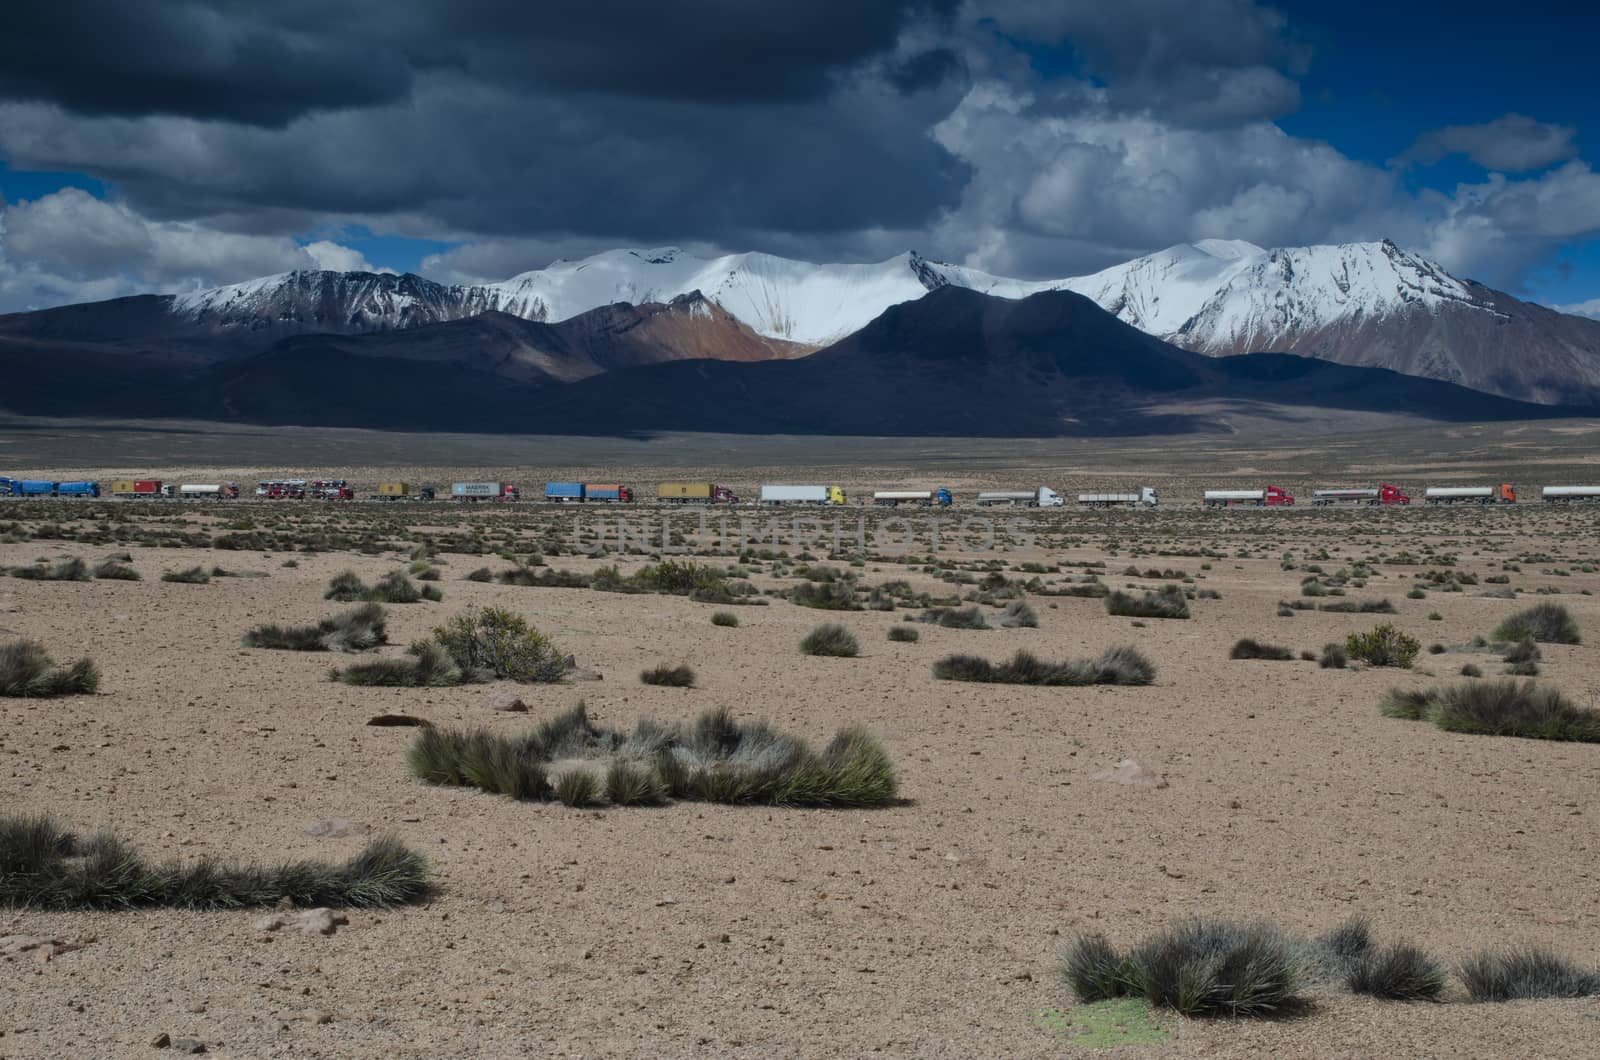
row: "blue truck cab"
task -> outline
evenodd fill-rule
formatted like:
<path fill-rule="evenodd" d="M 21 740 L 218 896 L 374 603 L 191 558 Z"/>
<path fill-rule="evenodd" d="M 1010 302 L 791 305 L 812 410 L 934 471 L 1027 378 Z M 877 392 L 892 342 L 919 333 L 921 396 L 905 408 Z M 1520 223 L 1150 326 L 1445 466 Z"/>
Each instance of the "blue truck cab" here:
<path fill-rule="evenodd" d="M 948 488 L 938 488 L 934 499 L 936 504 L 942 507 L 947 507 L 953 505 L 953 496 L 951 492 Z"/>

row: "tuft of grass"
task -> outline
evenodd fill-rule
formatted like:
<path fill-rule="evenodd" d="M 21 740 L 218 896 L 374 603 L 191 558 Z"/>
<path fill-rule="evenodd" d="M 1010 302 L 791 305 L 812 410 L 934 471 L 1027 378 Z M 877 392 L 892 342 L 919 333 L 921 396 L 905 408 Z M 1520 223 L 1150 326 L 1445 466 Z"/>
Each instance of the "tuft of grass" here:
<path fill-rule="evenodd" d="M 1374 947 L 1369 920 L 1361 916 L 1353 916 L 1318 937 L 1316 941 L 1317 947 L 1325 953 L 1336 963 L 1343 965 L 1367 957 Z"/>
<path fill-rule="evenodd" d="M 696 675 L 693 669 L 686 664 L 672 666 L 663 663 L 641 672 L 640 679 L 642 683 L 650 685 L 685 688 L 693 688 L 696 682 Z"/>
<path fill-rule="evenodd" d="M 433 640 L 419 640 L 409 646 L 405 657 L 382 659 L 331 671 L 332 679 L 352 686 L 403 687 L 449 687 L 464 683 L 475 676 L 462 671 L 444 648 Z"/>
<path fill-rule="evenodd" d="M 1432 709 L 1434 694 L 1431 690 L 1405 690 L 1396 688 L 1390 690 L 1380 702 L 1379 709 L 1382 716 L 1405 720 L 1422 720 L 1428 717 Z"/>
<path fill-rule="evenodd" d="M 494 580 L 494 573 L 487 567 L 481 567 L 470 572 L 464 576 L 464 580 L 482 583 L 486 583 Z"/>
<path fill-rule="evenodd" d="M 247 632 L 243 638 L 244 647 L 302 651 L 333 651 L 352 652 L 369 650 L 387 642 L 385 611 L 377 603 L 367 603 L 319 621 L 315 626 L 285 627 L 273 624 L 259 626 Z"/>
<path fill-rule="evenodd" d="M 973 655 L 949 655 L 933 663 L 933 673 L 936 679 L 980 683 L 1016 684 L 1042 686 L 1147 685 L 1153 681 L 1156 672 L 1153 664 L 1135 648 L 1128 646 L 1110 648 L 1096 659 L 1071 660 L 1060 663 L 1046 662 L 1025 651 L 1019 651 L 1010 659 L 997 664 Z"/>
<path fill-rule="evenodd" d="M 366 591 L 362 598 L 367 600 L 393 604 L 406 604 L 418 602 L 423 598 L 422 592 L 404 571 L 393 571 L 377 581 L 373 587 Z"/>
<path fill-rule="evenodd" d="M 726 611 L 719 611 L 713 613 L 710 620 L 713 625 L 723 627 L 738 627 L 740 623 L 739 617 L 734 613 Z"/>
<path fill-rule="evenodd" d="M 945 628 L 976 630 L 985 630 L 991 628 L 981 609 L 975 606 L 964 608 L 935 607 L 923 611 L 915 620 L 921 622 L 935 624 Z"/>
<path fill-rule="evenodd" d="M 1524 638 L 1509 648 L 1503 656 L 1503 661 L 1509 664 L 1520 664 L 1540 661 L 1542 657 L 1542 652 L 1531 638 Z"/>
<path fill-rule="evenodd" d="M 1519 612 L 1503 620 L 1492 633 L 1495 640 L 1517 642 L 1528 638 L 1541 643 L 1577 644 L 1581 642 L 1580 631 L 1576 621 L 1565 607 L 1556 603 L 1545 602 Z"/>
<path fill-rule="evenodd" d="M 337 574 L 331 579 L 324 595 L 324 599 L 342 602 L 356 602 L 366 600 L 369 589 L 355 572 L 347 570 Z"/>
<path fill-rule="evenodd" d="M 1460 675 L 1465 677 L 1474 678 L 1483 676 L 1483 670 L 1475 664 L 1467 663 L 1460 668 Z"/>
<path fill-rule="evenodd" d="M 1392 624 L 1384 623 L 1365 633 L 1351 633 L 1346 638 L 1345 649 L 1349 657 L 1362 660 L 1374 666 L 1385 667 L 1410 668 L 1422 645 L 1417 639 L 1396 629 Z"/>
<path fill-rule="evenodd" d="M 172 583 L 195 584 L 207 584 L 211 579 L 211 574 L 202 566 L 196 566 L 180 571 L 163 573 L 160 581 Z"/>
<path fill-rule="evenodd" d="M 72 557 L 56 561 L 54 564 L 46 564 L 42 561 L 29 566 L 19 566 L 10 568 L 9 573 L 13 577 L 29 580 L 56 581 L 87 581 L 90 577 L 88 566 L 81 558 Z"/>
<path fill-rule="evenodd" d="M 570 807 L 584 807 L 594 803 L 599 793 L 600 785 L 594 775 L 585 769 L 575 768 L 567 771 L 558 776 L 554 784 L 554 790 L 559 801 Z"/>
<path fill-rule="evenodd" d="M 377 839 L 344 864 L 300 860 L 275 866 L 248 865 L 207 859 L 183 863 L 153 864 L 109 832 L 81 840 L 45 817 L 0 816 L 0 905 L 51 910 L 122 910 L 146 907 L 224 909 L 270 905 L 285 900 L 298 906 L 383 907 L 418 901 L 429 892 L 429 870 L 425 859 L 393 838 Z"/>
<path fill-rule="evenodd" d="M 920 637 L 919 631 L 908 625 L 901 624 L 893 626 L 888 630 L 887 637 L 889 641 L 912 643 L 919 641 Z"/>
<path fill-rule="evenodd" d="M 1187 1016 L 1269 1017 L 1300 1006 L 1300 990 L 1310 974 L 1303 947 L 1274 925 L 1199 919 L 1172 925 L 1122 955 L 1102 939 L 1089 935 L 1067 952 L 1066 975 L 1076 991 L 1079 979 L 1093 996 L 1079 993 L 1085 1000 L 1140 996 L 1153 1005 L 1169 1008 Z"/>
<path fill-rule="evenodd" d="M 1336 668 L 1341 669 L 1347 667 L 1348 657 L 1344 645 L 1336 642 L 1326 644 L 1318 661 L 1321 668 L 1328 669 Z"/>
<path fill-rule="evenodd" d="M 1320 605 L 1317 610 L 1332 613 L 1365 613 L 1396 614 L 1398 609 L 1387 598 L 1374 600 L 1343 600 Z"/>
<path fill-rule="evenodd" d="M 1177 585 L 1168 585 L 1155 592 L 1147 591 L 1137 598 L 1123 591 L 1115 591 L 1105 597 L 1105 606 L 1108 613 L 1115 616 L 1142 618 L 1189 619 L 1190 613 L 1187 598 Z"/>
<path fill-rule="evenodd" d="M 1008 628 L 1038 628 L 1038 617 L 1036 612 L 1025 600 L 1015 599 L 1008 603 L 1000 613 L 998 622 L 1001 627 Z"/>
<path fill-rule="evenodd" d="M 1229 658 L 1235 660 L 1259 660 L 1288 661 L 1294 658 L 1293 650 L 1285 647 L 1263 643 L 1251 638 L 1242 638 L 1234 644 L 1229 654 Z"/>
<path fill-rule="evenodd" d="M 1600 970 L 1582 968 L 1544 948 L 1530 947 L 1481 951 L 1462 962 L 1458 971 L 1472 1002 L 1499 1002 L 1524 999 L 1592 997 L 1600 993 Z"/>
<path fill-rule="evenodd" d="M 838 657 L 856 657 L 859 653 L 859 645 L 856 637 L 851 631 L 842 625 L 829 623 L 814 628 L 800 643 L 800 650 L 802 654 L 813 656 Z"/>
<path fill-rule="evenodd" d="M 665 804 L 668 800 L 668 793 L 665 785 L 654 770 L 629 761 L 619 759 L 612 762 L 607 771 L 604 790 L 606 800 L 617 806 L 656 806 Z"/>
<path fill-rule="evenodd" d="M 1576 706 L 1556 690 L 1529 682 L 1506 680 L 1477 682 L 1459 685 L 1432 694 L 1431 720 L 1441 729 L 1460 733 L 1510 736 L 1563 741 L 1600 742 L 1600 712 Z"/>
<path fill-rule="evenodd" d="M 96 665 L 86 657 L 64 667 L 58 667 L 43 646 L 31 640 L 15 640 L 0 645 L 0 696 L 16 698 L 44 698 L 93 693 L 98 689 L 99 675 Z"/>
<path fill-rule="evenodd" d="M 108 557 L 97 564 L 93 569 L 93 576 L 97 579 L 135 581 L 142 580 L 139 572 L 119 557 Z"/>
<path fill-rule="evenodd" d="M 858 611 L 863 609 L 856 600 L 854 583 L 846 579 L 840 578 L 824 581 L 805 581 L 788 592 L 788 599 L 797 605 L 816 609 L 842 611 Z"/>
<path fill-rule="evenodd" d="M 1344 976 L 1345 987 L 1352 992 L 1387 1000 L 1414 1001 L 1439 1001 L 1449 976 L 1444 965 L 1418 947 L 1403 943 L 1381 947 L 1352 961 Z"/>

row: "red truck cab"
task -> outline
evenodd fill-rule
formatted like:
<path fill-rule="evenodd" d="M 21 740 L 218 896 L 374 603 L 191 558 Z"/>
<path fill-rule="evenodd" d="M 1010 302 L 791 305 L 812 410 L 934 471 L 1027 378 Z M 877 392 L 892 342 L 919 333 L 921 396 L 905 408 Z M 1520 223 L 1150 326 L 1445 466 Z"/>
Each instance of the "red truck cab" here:
<path fill-rule="evenodd" d="M 1383 505 L 1399 504 L 1404 505 L 1410 505 L 1410 496 L 1391 484 L 1385 483 L 1380 488 L 1379 503 Z"/>
<path fill-rule="evenodd" d="M 1265 487 L 1263 503 L 1267 506 L 1292 506 L 1295 502 L 1295 497 L 1280 487 L 1269 485 Z"/>

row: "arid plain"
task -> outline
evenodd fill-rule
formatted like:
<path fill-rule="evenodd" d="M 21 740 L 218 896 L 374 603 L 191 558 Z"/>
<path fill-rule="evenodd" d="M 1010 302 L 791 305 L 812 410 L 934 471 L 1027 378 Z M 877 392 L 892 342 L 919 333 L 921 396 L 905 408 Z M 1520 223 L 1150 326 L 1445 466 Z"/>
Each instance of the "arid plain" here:
<path fill-rule="evenodd" d="M 1202 482 L 1387 478 L 1391 452 L 1311 446 L 1292 452 L 1129 453 L 1106 479 L 1074 478 L 1063 467 L 1109 464 L 1110 451 L 935 466 L 900 452 L 801 465 L 754 455 L 725 476 L 714 452 L 629 464 L 505 459 L 499 472 L 331 460 L 304 473 L 347 473 L 364 497 L 379 479 L 507 478 L 531 493 L 560 470 L 652 488 L 663 476 L 840 482 L 856 496 L 875 487 L 1156 484 L 1173 503 L 1155 511 L 944 512 L 946 527 L 970 516 L 966 547 L 929 545 L 927 514 L 901 514 L 916 544 L 869 507 L 846 509 L 843 546 L 765 540 L 718 554 L 684 539 L 696 518 L 644 504 L 629 513 L 697 562 L 731 569 L 763 605 L 723 607 L 682 597 L 468 580 L 474 570 L 635 571 L 661 558 L 639 549 L 593 556 L 572 547 L 617 512 L 535 505 L 31 502 L 5 506 L 0 565 L 127 554 L 142 580 L 0 580 L 0 628 L 101 669 L 97 694 L 0 701 L 0 784 L 8 812 L 48 812 L 80 834 L 107 826 L 155 858 L 343 859 L 378 834 L 394 834 L 430 859 L 436 892 L 420 905 L 351 912 L 334 935 L 262 930 L 261 911 L 0 912 L 0 935 L 55 941 L 1 963 L 0 1057 L 141 1055 L 162 1035 L 235 1056 L 1088 1055 L 1059 958 L 1074 935 L 1098 931 L 1124 946 L 1185 917 L 1267 918 L 1310 937 L 1361 914 L 1381 939 L 1412 941 L 1451 963 L 1484 946 L 1538 942 L 1589 965 L 1600 951 L 1594 745 L 1456 734 L 1379 715 L 1386 691 L 1453 684 L 1465 663 L 1497 677 L 1500 655 L 1470 647 L 1513 611 L 1546 601 L 1566 606 L 1586 634 L 1581 645 L 1543 645 L 1539 680 L 1587 707 L 1600 700 L 1600 508 L 1527 503 L 1499 508 L 1203 511 L 1183 504 Z M 822 743 L 841 725 L 862 725 L 882 740 L 900 779 L 898 800 L 870 811 L 709 805 L 574 808 L 422 783 L 405 766 L 416 728 L 367 725 L 385 713 L 515 735 L 582 701 L 597 722 L 682 721 L 715 706 Z M 1133 1056 L 1591 1055 L 1600 1001 L 1469 1002 L 1453 980 L 1442 1004 L 1396 1004 L 1313 983 L 1308 1009 L 1277 1020 L 1190 1020 L 1157 1010 Z M 373 656 L 245 649 L 240 637 L 261 623 L 310 624 L 343 606 L 323 599 L 331 578 L 348 569 L 370 582 L 428 556 L 443 600 L 387 606 L 389 658 L 455 613 L 490 605 L 521 613 L 577 663 L 563 683 L 369 689 L 329 681 L 329 669 Z M 936 680 L 932 664 L 950 653 L 1082 658 L 1128 643 L 1156 664 L 1155 682 L 1141 687 L 1025 687 Z M 1490 467 L 1469 434 L 1406 480 L 1567 481 L 1591 459 L 1583 445 L 1535 424 L 1543 448 L 1521 455 L 1497 432 Z M 1228 658 L 1240 637 L 1310 652 L 1386 621 L 1445 653 L 1422 652 L 1412 669 Z M 915 643 L 887 639 L 924 609 L 905 600 L 965 598 L 1003 580 L 1021 588 L 1038 628 L 961 629 L 920 622 Z M 1177 585 L 1193 594 L 1189 619 L 1118 618 L 1096 596 L 1058 595 L 1092 576 L 1112 590 Z M 894 610 L 816 611 L 785 598 L 821 567 L 850 578 L 863 604 L 875 585 L 907 583 Z M 74 461 L 71 472 L 250 481 L 287 471 L 227 456 L 159 465 Z M 824 621 L 847 625 L 862 645 L 854 659 L 802 656 L 799 640 Z M 639 673 L 662 662 L 693 667 L 695 688 L 649 687 Z M 1316 606 L 1381 598 L 1396 614 L 1340 613 Z M 189 585 L 160 578 L 195 566 L 232 574 Z M 486 708 L 503 691 L 522 697 L 527 714 Z M 737 627 L 712 625 L 717 610 L 737 612 Z M 1307 597 L 1308 577 L 1341 591 Z M 742 511 L 769 533 L 774 515 Z"/>

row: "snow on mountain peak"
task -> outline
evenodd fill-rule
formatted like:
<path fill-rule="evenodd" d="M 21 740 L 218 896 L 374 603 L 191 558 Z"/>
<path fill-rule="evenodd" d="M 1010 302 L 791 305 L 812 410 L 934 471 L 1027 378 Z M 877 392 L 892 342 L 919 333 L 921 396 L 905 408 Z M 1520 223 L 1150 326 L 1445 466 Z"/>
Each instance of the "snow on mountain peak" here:
<path fill-rule="evenodd" d="M 1204 239 L 1193 244 L 1194 247 L 1215 258 L 1235 260 L 1262 256 L 1268 253 L 1265 249 L 1245 240 L 1215 239 Z"/>

